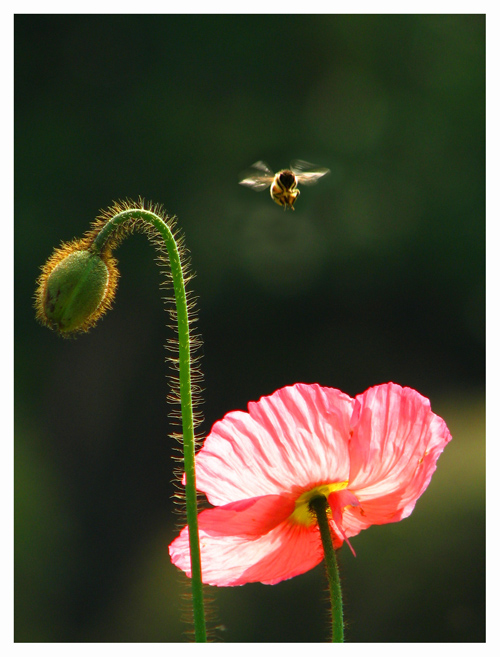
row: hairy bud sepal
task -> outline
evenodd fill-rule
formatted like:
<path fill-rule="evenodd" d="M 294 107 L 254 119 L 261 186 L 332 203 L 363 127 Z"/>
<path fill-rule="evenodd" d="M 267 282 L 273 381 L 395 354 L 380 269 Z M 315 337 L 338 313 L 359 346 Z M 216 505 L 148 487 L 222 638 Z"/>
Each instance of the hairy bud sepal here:
<path fill-rule="evenodd" d="M 98 254 L 89 246 L 87 240 L 83 240 L 65 244 L 58 248 L 44 266 L 38 284 L 35 296 L 36 302 L 37 318 L 44 324 L 64 336 L 86 331 L 94 325 L 110 306 L 115 293 L 118 274 L 114 258 L 107 254 Z"/>

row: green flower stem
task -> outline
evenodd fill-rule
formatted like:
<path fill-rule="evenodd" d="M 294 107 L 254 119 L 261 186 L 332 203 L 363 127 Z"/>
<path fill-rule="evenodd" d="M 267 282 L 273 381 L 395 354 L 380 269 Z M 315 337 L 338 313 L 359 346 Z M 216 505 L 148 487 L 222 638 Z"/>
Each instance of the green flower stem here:
<path fill-rule="evenodd" d="M 153 212 L 143 209 L 130 209 L 117 214 L 105 224 L 93 243 L 93 249 L 100 251 L 116 227 L 131 219 L 139 219 L 147 222 L 154 226 L 164 241 L 168 252 L 176 304 L 178 328 L 180 399 L 182 418 L 184 465 L 186 481 L 185 489 L 186 499 L 186 512 L 189 536 L 192 574 L 191 578 L 195 636 L 195 642 L 207 642 L 206 633 L 198 526 L 195 469 L 195 447 L 191 376 L 191 360 L 188 310 L 182 266 L 177 244 L 170 229 L 164 221 Z"/>
<path fill-rule="evenodd" d="M 338 566 L 327 514 L 328 503 L 326 497 L 321 495 L 312 499 L 309 504 L 310 508 L 317 517 L 324 552 L 326 572 L 329 585 L 329 589 L 331 602 L 332 624 L 332 642 L 343 643 L 343 613 L 342 596 Z"/>

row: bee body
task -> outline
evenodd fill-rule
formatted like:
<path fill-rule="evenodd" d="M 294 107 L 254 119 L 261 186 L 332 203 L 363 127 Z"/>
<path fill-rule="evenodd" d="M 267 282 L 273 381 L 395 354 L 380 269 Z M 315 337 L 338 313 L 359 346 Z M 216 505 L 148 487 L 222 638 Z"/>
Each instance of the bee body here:
<path fill-rule="evenodd" d="M 294 210 L 294 204 L 297 198 L 300 194 L 298 187 L 299 183 L 307 185 L 316 183 L 319 178 L 329 173 L 329 169 L 323 168 L 316 168 L 309 163 L 300 160 L 296 160 L 291 164 L 290 169 L 282 170 L 274 174 L 264 162 L 260 161 L 252 165 L 252 169 L 240 182 L 240 184 L 250 187 L 256 191 L 261 191 L 269 187 L 271 198 L 279 205 L 283 206 L 284 210 L 288 208 Z"/>
<path fill-rule="evenodd" d="M 295 201 L 300 194 L 300 192 L 297 186 L 297 179 L 294 173 L 289 170 L 283 170 L 276 174 L 270 187 L 270 194 L 272 199 L 278 204 L 283 206 L 285 210 L 289 207 L 293 210 Z"/>

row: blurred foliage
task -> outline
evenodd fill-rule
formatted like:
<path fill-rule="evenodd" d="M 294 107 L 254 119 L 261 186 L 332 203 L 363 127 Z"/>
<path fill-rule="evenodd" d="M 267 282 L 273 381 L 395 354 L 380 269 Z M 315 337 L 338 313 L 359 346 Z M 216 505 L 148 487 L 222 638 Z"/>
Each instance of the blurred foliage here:
<path fill-rule="evenodd" d="M 372 528 L 355 538 L 356 559 L 342 549 L 349 641 L 484 641 L 484 567 L 485 17 L 481 15 L 232 15 L 16 15 L 15 20 L 15 439 L 15 640 L 22 642 L 182 641 L 185 635 L 178 603 L 182 577 L 169 562 L 167 548 L 176 531 L 172 505 L 172 448 L 166 404 L 165 323 L 154 253 L 143 236 L 129 239 L 118 251 L 122 276 L 115 308 L 89 335 L 66 341 L 35 324 L 32 297 L 38 270 L 58 242 L 82 235 L 100 209 L 120 198 L 144 196 L 178 215 L 197 274 L 192 286 L 199 299 L 199 329 L 204 339 L 205 431 L 224 414 L 283 386 L 300 381 L 332 385 L 352 395 L 390 379 L 430 397 L 435 411 L 446 419 L 454 439 L 439 461 L 435 478 L 410 518 L 396 525 Z M 324 574 L 320 568 L 271 588 L 259 585 L 213 590 L 219 639 L 230 641 L 324 641 L 327 629 Z M 238 185 L 238 174 L 259 158 L 278 170 L 297 157 L 332 169 L 316 187 L 304 188 L 293 213 L 284 213 L 265 193 L 256 194 Z"/>

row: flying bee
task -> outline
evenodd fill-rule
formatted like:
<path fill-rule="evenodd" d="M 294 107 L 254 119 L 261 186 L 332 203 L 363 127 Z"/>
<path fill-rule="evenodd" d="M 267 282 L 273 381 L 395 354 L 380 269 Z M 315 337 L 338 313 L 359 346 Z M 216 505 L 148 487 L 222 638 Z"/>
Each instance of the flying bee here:
<path fill-rule="evenodd" d="M 294 204 L 300 193 L 298 188 L 298 184 L 309 185 L 314 184 L 323 176 L 330 172 L 328 168 L 318 168 L 307 162 L 300 160 L 295 160 L 291 162 L 290 169 L 285 169 L 280 171 L 275 174 L 271 171 L 265 162 L 259 161 L 252 165 L 251 170 L 240 182 L 239 184 L 249 187 L 257 191 L 261 191 L 269 187 L 271 198 L 278 204 L 284 207 L 284 211 L 288 208 L 294 209 Z"/>

